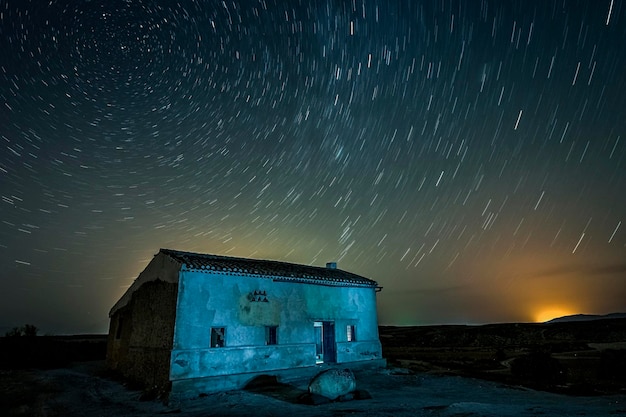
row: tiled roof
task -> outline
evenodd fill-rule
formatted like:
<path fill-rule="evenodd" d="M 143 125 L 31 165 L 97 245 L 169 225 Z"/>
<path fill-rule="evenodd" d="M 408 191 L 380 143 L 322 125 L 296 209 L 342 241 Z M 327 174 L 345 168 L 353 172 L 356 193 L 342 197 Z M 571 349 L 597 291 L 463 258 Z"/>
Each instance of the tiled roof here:
<path fill-rule="evenodd" d="M 311 283 L 321 285 L 344 286 L 359 286 L 378 287 L 377 282 L 349 272 L 338 269 L 319 267 L 275 261 L 232 257 L 186 252 L 167 249 L 161 249 L 160 252 L 169 256 L 183 265 L 188 270 L 203 272 L 219 272 L 234 275 L 253 275 L 271 278 L 275 280 Z"/>

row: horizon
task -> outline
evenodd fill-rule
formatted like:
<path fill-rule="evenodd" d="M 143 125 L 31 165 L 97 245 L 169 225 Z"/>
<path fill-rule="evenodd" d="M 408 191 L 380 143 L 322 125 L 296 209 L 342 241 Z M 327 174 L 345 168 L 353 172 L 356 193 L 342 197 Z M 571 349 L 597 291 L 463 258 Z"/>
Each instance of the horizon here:
<path fill-rule="evenodd" d="M 316 265 L 335 260 L 341 269 L 375 280 L 385 289 L 377 297 L 380 324 L 528 322 L 561 313 L 605 314 L 626 309 L 626 93 L 625 67 L 626 7 L 620 2 L 513 1 L 451 2 L 322 1 L 310 3 L 240 0 L 215 4 L 188 0 L 167 4 L 114 3 L 97 0 L 67 4 L 52 1 L 43 5 L 7 0 L 0 16 L 0 50 L 0 190 L 0 324 L 12 327 L 30 323 L 53 332 L 85 332 L 108 327 L 108 311 L 161 248 Z"/>
<path fill-rule="evenodd" d="M 571 318 L 576 316 L 591 317 L 596 317 L 592 320 L 614 319 L 615 318 L 606 316 L 621 315 L 625 317 L 618 317 L 618 319 L 626 318 L 626 312 L 614 312 L 605 314 L 594 314 L 578 313 L 566 316 L 554 317 L 545 321 L 513 322 L 500 322 L 478 323 L 441 323 L 411 324 L 404 325 L 396 324 L 385 324 L 379 323 L 378 327 L 434 327 L 457 326 L 475 327 L 495 325 L 535 324 L 552 324 L 551 322 L 555 320 Z M 46 329 L 41 329 L 37 328 L 37 336 L 108 336 L 108 329 L 102 332 L 86 333 L 59 333 L 44 331 Z M 0 326 L 0 337 L 7 337 L 7 332 L 14 329 L 30 323 L 25 323 L 21 325 L 11 326 Z M 589 321 L 587 320 L 575 320 L 578 321 Z"/>
<path fill-rule="evenodd" d="M 619 312 L 615 312 L 600 314 L 576 313 L 563 316 L 553 317 L 544 321 L 500 322 L 478 323 L 457 323 L 453 322 L 447 323 L 434 323 L 412 324 L 394 324 L 378 323 L 378 327 L 427 327 L 450 326 L 462 326 L 475 327 L 494 325 L 521 324 L 551 324 L 552 321 L 571 318 L 581 316 L 588 319 L 594 317 L 596 318 L 591 320 L 611 320 L 615 318 L 609 316 L 625 316 L 617 318 L 626 318 L 626 312 Z M 9 331 L 29 324 L 37 327 L 37 336 L 104 336 L 108 335 L 108 326 L 105 331 L 99 332 L 67 333 L 58 333 L 44 329 L 40 329 L 35 323 L 22 323 L 21 325 L 9 326 L 4 326 L 0 325 L 0 337 L 6 337 Z M 573 321 L 589 321 L 583 319 Z"/>

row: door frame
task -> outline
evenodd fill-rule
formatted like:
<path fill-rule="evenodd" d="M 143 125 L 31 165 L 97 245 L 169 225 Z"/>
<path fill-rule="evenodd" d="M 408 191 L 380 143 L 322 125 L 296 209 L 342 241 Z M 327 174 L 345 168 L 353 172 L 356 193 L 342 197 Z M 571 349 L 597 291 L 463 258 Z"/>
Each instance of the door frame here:
<path fill-rule="evenodd" d="M 314 335 L 316 346 L 316 364 L 325 363 L 336 363 L 336 349 L 335 322 L 327 320 L 316 320 L 314 323 Z"/>

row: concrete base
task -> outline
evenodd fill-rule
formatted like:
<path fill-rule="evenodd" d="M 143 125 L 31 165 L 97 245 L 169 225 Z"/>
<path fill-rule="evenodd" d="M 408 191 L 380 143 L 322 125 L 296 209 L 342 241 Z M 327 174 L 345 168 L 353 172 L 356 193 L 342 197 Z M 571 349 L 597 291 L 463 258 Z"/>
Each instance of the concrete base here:
<path fill-rule="evenodd" d="M 326 369 L 339 368 L 348 368 L 353 370 L 362 369 L 373 369 L 386 367 L 386 359 L 374 359 L 376 360 L 336 363 L 324 363 L 313 366 L 298 368 L 275 370 L 270 370 L 262 372 L 246 373 L 189 379 L 172 381 L 171 392 L 170 390 L 169 401 L 172 402 L 195 398 L 203 394 L 208 394 L 226 391 L 243 389 L 248 384 L 256 378 L 260 376 L 275 376 L 278 382 L 286 384 L 292 384 L 297 382 L 306 383 L 314 376 Z"/>

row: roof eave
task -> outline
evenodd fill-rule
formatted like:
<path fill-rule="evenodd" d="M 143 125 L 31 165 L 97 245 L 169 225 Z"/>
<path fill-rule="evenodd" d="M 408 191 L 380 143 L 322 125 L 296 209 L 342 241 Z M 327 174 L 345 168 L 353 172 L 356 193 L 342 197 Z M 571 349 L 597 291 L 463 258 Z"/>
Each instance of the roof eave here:
<path fill-rule="evenodd" d="M 189 272 L 210 273 L 231 275 L 240 276 L 246 276 L 265 279 L 270 279 L 276 282 L 295 282 L 316 285 L 343 287 L 365 287 L 376 288 L 378 287 L 378 283 L 374 281 L 368 282 L 362 282 L 347 280 L 342 281 L 329 280 L 321 277 L 317 278 L 311 278 L 292 276 L 257 274 L 248 272 L 228 271 L 209 269 L 190 268 L 185 264 L 181 264 L 181 271 Z"/>

